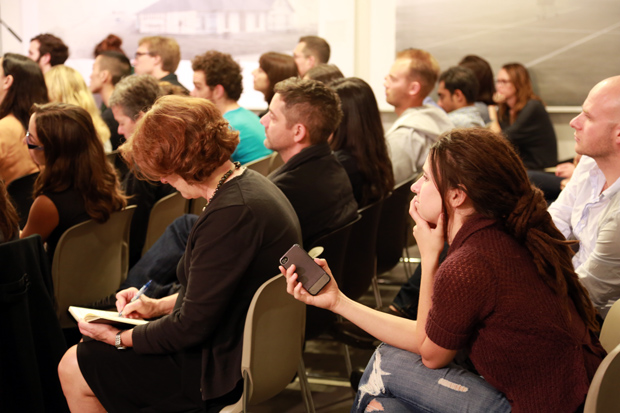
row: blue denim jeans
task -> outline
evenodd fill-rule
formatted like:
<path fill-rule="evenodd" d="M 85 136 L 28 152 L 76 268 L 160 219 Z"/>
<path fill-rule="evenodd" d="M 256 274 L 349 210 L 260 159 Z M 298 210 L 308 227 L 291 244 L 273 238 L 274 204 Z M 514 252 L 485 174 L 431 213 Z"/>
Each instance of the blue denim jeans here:
<path fill-rule="evenodd" d="M 419 355 L 381 343 L 371 358 L 361 379 L 358 392 L 351 410 L 352 413 L 361 412 L 383 411 L 392 413 L 415 412 L 511 412 L 511 407 L 505 396 L 490 385 L 481 377 L 453 363 L 441 369 L 429 369 L 423 364 Z M 381 407 L 375 410 L 371 406 L 367 406 L 374 399 Z"/>
<path fill-rule="evenodd" d="M 152 283 L 147 293 L 148 297 L 157 298 L 166 296 L 172 284 L 177 281 L 176 271 L 178 263 L 185 251 L 190 232 L 199 216 L 191 214 L 186 214 L 173 221 L 166 229 L 162 235 L 129 271 L 127 278 L 120 288 L 120 290 L 131 287 L 141 288 L 148 281 L 152 279 Z"/>

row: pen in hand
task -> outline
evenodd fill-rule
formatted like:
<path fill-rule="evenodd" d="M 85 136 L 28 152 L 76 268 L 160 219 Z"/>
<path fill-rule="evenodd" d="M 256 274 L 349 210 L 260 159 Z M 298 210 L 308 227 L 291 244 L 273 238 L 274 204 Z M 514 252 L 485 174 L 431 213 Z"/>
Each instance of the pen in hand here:
<path fill-rule="evenodd" d="M 132 298 L 128 304 L 132 303 L 140 298 L 141 295 L 147 290 L 150 285 L 152 280 L 150 280 L 143 286 L 142 286 L 135 296 Z M 119 317 L 122 317 L 123 310 L 122 309 L 119 313 Z"/>

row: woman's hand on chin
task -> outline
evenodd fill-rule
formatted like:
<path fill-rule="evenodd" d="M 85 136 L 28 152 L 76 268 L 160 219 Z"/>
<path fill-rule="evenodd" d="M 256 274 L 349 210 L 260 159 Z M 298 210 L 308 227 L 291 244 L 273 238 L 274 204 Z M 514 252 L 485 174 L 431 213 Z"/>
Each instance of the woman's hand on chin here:
<path fill-rule="evenodd" d="M 337 306 L 341 298 L 341 293 L 335 280 L 325 260 L 321 259 L 315 258 L 315 262 L 330 276 L 330 280 L 317 295 L 313 296 L 305 289 L 301 283 L 297 281 L 298 275 L 295 271 L 296 269 L 295 265 L 291 265 L 287 270 L 282 266 L 279 267 L 281 272 L 285 277 L 287 281 L 287 292 L 292 295 L 298 300 L 307 304 L 333 311 Z"/>
<path fill-rule="evenodd" d="M 416 202 L 411 202 L 410 214 L 415 222 L 413 233 L 420 251 L 422 261 L 429 260 L 437 260 L 443 248 L 445 240 L 444 236 L 445 232 L 445 220 L 443 212 L 438 217 L 436 225 L 431 224 L 422 218 L 417 210 L 417 206 Z"/>

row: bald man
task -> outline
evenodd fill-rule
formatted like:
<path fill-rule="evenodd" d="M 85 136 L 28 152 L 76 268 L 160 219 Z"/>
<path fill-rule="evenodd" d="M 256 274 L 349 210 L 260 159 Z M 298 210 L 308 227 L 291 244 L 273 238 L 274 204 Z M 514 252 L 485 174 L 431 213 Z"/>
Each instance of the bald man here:
<path fill-rule="evenodd" d="M 582 157 L 569 182 L 556 201 L 548 209 L 558 229 L 569 239 L 579 240 L 579 250 L 573 258 L 573 264 L 581 282 L 586 288 L 595 307 L 604 319 L 612 304 L 620 298 L 620 214 L 620 75 L 606 79 L 594 86 L 582 106 L 582 112 L 569 123 L 574 130 L 575 150 Z"/>

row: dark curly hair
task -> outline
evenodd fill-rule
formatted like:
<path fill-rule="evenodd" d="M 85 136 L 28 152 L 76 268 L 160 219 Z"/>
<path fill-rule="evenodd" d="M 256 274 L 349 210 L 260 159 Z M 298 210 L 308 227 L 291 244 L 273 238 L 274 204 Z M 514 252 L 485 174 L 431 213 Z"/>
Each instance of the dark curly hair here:
<path fill-rule="evenodd" d="M 591 332 L 599 330 L 594 308 L 587 292 L 580 282 L 573 268 L 571 244 L 575 241 L 567 241 L 554 224 L 547 210 L 547 204 L 541 190 L 531 185 L 523 163 L 509 142 L 502 136 L 486 129 L 470 128 L 466 129 L 455 129 L 443 135 L 431 149 L 429 155 L 431 171 L 443 200 L 447 199 L 448 191 L 453 188 L 461 188 L 473 204 L 475 211 L 485 217 L 494 219 L 503 225 L 505 230 L 530 252 L 541 279 L 560 297 L 566 297 L 563 307 L 570 320 L 570 300 Z M 447 203 L 443 201 L 444 216 L 448 217 Z"/>
<path fill-rule="evenodd" d="M 240 65 L 234 61 L 231 55 L 213 50 L 197 56 L 192 60 L 192 69 L 195 71 L 203 71 L 205 75 L 207 85 L 212 88 L 218 85 L 222 85 L 229 99 L 236 101 L 239 99 L 243 90 L 242 81 L 242 71 Z"/>

